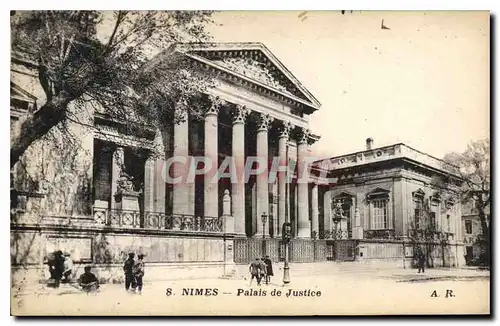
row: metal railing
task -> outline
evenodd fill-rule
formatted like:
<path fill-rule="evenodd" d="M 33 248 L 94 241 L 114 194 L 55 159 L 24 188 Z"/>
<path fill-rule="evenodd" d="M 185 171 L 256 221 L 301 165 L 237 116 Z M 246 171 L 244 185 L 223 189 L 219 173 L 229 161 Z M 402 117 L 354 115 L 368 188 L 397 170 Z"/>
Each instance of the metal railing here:
<path fill-rule="evenodd" d="M 339 240 L 344 239 L 351 239 L 352 237 L 352 231 L 350 230 L 336 230 L 338 231 L 332 230 L 324 230 L 319 232 L 319 235 L 320 239 L 335 239 Z"/>
<path fill-rule="evenodd" d="M 391 229 L 387 229 L 385 230 L 364 230 L 363 235 L 364 239 L 395 239 L 395 230 Z"/>
<path fill-rule="evenodd" d="M 223 219 L 219 217 L 198 216 L 178 214 L 167 214 L 159 212 L 143 212 L 132 210 L 97 208 L 94 207 L 92 214 L 95 221 L 98 225 L 102 225 L 125 228 L 138 228 L 162 230 L 190 231 L 197 232 L 206 232 L 223 233 Z"/>

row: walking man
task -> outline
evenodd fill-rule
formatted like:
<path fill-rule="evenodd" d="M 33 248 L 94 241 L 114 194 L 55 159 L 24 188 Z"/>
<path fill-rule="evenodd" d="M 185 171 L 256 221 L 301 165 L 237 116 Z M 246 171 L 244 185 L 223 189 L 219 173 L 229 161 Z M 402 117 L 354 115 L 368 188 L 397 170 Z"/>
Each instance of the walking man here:
<path fill-rule="evenodd" d="M 125 275 L 125 288 L 128 292 L 131 286 L 133 291 L 136 288 L 135 283 L 133 272 L 133 268 L 135 263 L 134 259 L 135 255 L 134 253 L 129 253 L 128 259 L 125 262 L 123 268 Z"/>
<path fill-rule="evenodd" d="M 268 283 L 272 280 L 270 280 L 270 277 L 274 275 L 273 274 L 272 262 L 269 257 L 268 255 L 267 255 L 264 260 L 264 262 L 266 265 L 266 284 L 270 284 Z"/>
<path fill-rule="evenodd" d="M 145 265 L 143 260 L 144 256 L 143 254 L 139 254 L 137 258 L 138 258 L 138 260 L 134 265 L 133 271 L 135 279 L 135 282 L 137 286 L 137 292 L 142 295 L 143 280 Z"/>
<path fill-rule="evenodd" d="M 252 285 L 252 282 L 254 278 L 257 280 L 257 285 L 261 286 L 260 285 L 261 278 L 260 277 L 260 263 L 259 258 L 256 258 L 255 260 L 251 262 L 249 267 L 249 271 L 251 275 L 250 286 Z"/>

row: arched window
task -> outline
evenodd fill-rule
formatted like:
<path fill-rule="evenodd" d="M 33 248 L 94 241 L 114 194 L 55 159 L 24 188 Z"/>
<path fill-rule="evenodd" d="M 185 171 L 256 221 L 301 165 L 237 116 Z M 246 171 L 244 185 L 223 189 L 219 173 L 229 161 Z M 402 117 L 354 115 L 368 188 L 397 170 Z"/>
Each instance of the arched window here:
<path fill-rule="evenodd" d="M 414 225 L 415 229 L 419 229 L 425 225 L 423 225 L 424 219 L 424 199 L 425 193 L 423 190 L 419 189 L 418 190 L 412 193 L 413 198 L 414 214 L 413 218 L 414 220 Z"/>
<path fill-rule="evenodd" d="M 353 218 L 355 209 L 354 196 L 351 194 L 343 192 L 333 197 L 332 203 L 332 210 L 338 201 L 341 205 L 345 219 L 346 224 L 346 229 L 342 229 L 342 222 L 338 231 L 347 232 L 347 237 L 350 238 L 352 237 Z"/>

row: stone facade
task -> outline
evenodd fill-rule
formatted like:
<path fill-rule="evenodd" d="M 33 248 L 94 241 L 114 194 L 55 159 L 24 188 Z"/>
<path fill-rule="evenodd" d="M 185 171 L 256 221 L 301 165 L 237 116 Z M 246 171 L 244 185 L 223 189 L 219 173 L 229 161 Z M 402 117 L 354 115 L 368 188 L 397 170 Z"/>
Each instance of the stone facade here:
<path fill-rule="evenodd" d="M 440 264 L 463 265 L 463 250 L 461 214 L 461 206 L 457 190 L 460 184 L 456 167 L 402 144 L 398 144 L 372 149 L 372 140 L 368 140 L 366 150 L 360 152 L 336 157 L 316 162 L 316 166 L 328 169 L 328 177 L 337 179 L 335 184 L 322 187 L 321 193 L 324 212 L 319 232 L 320 238 L 352 239 L 361 243 L 357 253 L 360 258 L 390 258 L 396 256 L 403 258 L 411 254 L 403 253 L 405 243 L 431 244 L 437 248 L 442 244 L 446 245 L 448 252 L 441 251 L 438 255 L 446 255 L 449 262 Z M 333 214 L 336 204 L 342 207 L 342 218 L 335 220 Z M 388 249 L 394 245 L 398 248 L 395 253 Z M 447 184 L 436 182 L 443 179 L 450 180 Z"/>
<path fill-rule="evenodd" d="M 309 146 L 320 138 L 308 130 L 308 116 L 320 108 L 320 104 L 264 45 L 259 43 L 198 44 L 177 44 L 168 49 L 190 58 L 194 67 L 217 77 L 216 87 L 201 96 L 197 105 L 204 110 L 202 117 L 193 116 L 188 108 L 180 107 L 174 114 L 186 115 L 182 123 L 171 123 L 163 131 L 146 127 L 133 133 L 125 121 L 111 120 L 98 111 L 69 108 L 75 119 L 54 128 L 49 134 L 33 144 L 12 171 L 14 193 L 22 200 L 13 207 L 11 225 L 13 266 L 24 265 L 42 270 L 46 253 L 57 248 L 71 253 L 77 264 L 92 264 L 103 271 L 117 264 L 128 251 L 141 252 L 154 264 L 185 264 L 196 263 L 225 264 L 232 255 L 232 237 L 244 238 L 279 237 L 281 226 L 287 218 L 296 224 L 295 236 L 305 239 L 311 239 L 311 227 L 317 228 L 318 216 L 312 223 L 309 214 L 311 197 L 315 213 L 318 195 L 311 195 L 308 183 L 298 183 L 296 175 L 290 190 L 284 183 L 284 174 L 280 173 L 275 183 L 269 183 L 267 173 L 233 184 L 223 179 L 215 184 L 208 182 L 225 156 L 233 156 L 237 171 L 242 171 L 248 156 L 258 156 L 266 161 L 279 156 L 280 162 L 295 161 L 299 172 L 306 168 Z M 16 132 L 20 118 L 41 106 L 45 100 L 36 78 L 36 65 L 13 58 L 12 77 L 11 132 Z M 197 156 L 205 156 L 217 163 L 209 173 L 192 183 L 169 184 L 165 182 L 165 164 L 170 157 L 181 157 L 190 160 Z M 187 177 L 186 165 L 174 163 L 168 172 L 173 177 Z M 261 215 L 267 215 L 266 223 L 261 222 Z M 154 60 L 163 60 L 161 54 Z"/>

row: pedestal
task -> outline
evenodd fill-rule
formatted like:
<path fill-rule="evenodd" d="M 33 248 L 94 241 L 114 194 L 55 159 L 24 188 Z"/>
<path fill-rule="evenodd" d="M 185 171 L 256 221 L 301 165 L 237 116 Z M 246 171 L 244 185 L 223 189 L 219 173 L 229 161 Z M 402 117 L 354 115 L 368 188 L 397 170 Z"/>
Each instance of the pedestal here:
<path fill-rule="evenodd" d="M 139 193 L 135 192 L 118 192 L 115 197 L 116 198 L 117 208 L 121 210 L 132 211 L 139 211 Z"/>
<path fill-rule="evenodd" d="M 352 238 L 355 239 L 363 239 L 363 228 L 361 227 L 353 227 L 352 232 Z"/>

